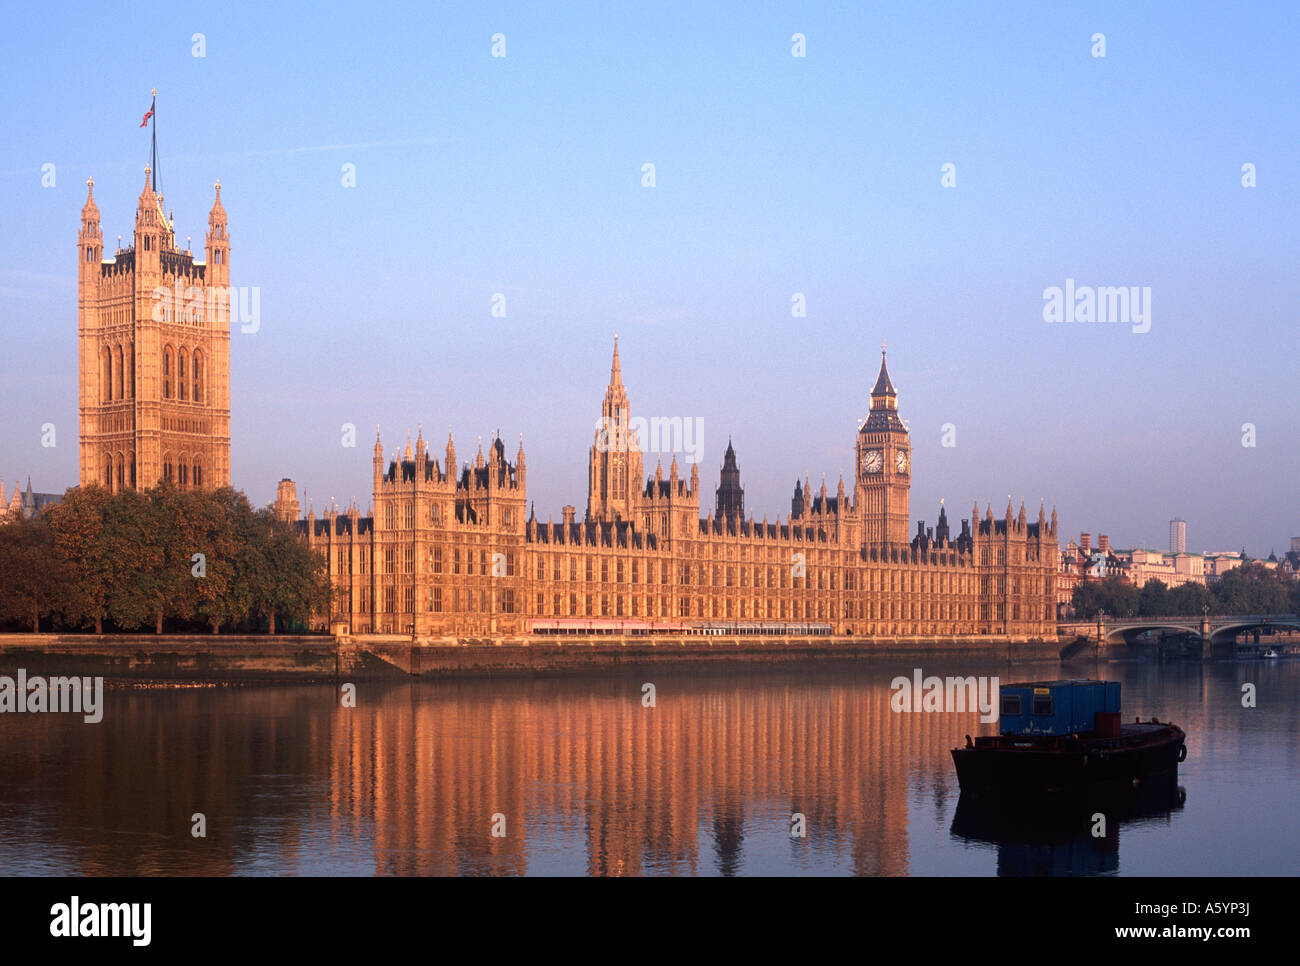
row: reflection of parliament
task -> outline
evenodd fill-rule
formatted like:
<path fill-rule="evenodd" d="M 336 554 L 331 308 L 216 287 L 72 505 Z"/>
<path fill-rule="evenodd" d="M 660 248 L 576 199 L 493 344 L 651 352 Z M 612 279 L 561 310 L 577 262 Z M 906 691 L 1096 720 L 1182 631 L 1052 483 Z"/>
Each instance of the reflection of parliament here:
<path fill-rule="evenodd" d="M 460 468 L 450 434 L 441 464 L 428 450 L 423 435 L 386 463 L 377 437 L 373 457 L 373 516 L 331 510 L 296 523 L 327 560 L 334 595 L 330 622 L 338 631 L 449 636 L 610 633 L 834 634 L 867 637 L 994 635 L 1022 639 L 1053 636 L 1057 548 L 1055 511 L 1049 525 L 1041 506 L 1035 522 L 1027 522 L 1024 506 L 995 520 L 991 509 L 952 532 L 943 506 L 936 526 L 909 533 L 910 444 L 883 355 L 869 410 L 856 439 L 856 470 L 851 500 L 841 479 L 835 495 L 797 483 L 786 522 L 746 518 L 735 452 L 729 443 L 713 510 L 702 518 L 698 462 L 682 478 L 675 457 L 666 476 L 661 463 L 647 479 L 637 435 L 598 429 L 589 456 L 589 491 L 584 521 L 566 506 L 562 522 L 542 522 L 526 510 L 526 468 L 522 441 L 512 464 L 499 437 Z M 630 411 L 616 342 L 600 426 L 628 427 Z M 278 515 L 296 521 L 299 509 L 294 482 L 282 480 L 275 505 Z"/>

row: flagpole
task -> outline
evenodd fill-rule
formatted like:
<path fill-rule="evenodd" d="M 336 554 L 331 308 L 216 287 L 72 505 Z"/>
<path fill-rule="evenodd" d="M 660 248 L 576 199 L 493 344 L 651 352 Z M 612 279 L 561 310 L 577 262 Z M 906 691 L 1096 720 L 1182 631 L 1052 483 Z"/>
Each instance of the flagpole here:
<path fill-rule="evenodd" d="M 152 188 L 156 194 L 157 188 L 158 171 L 157 166 L 156 131 L 156 88 L 151 91 L 153 99 L 151 106 L 151 121 L 152 151 L 151 170 L 153 182 Z"/>

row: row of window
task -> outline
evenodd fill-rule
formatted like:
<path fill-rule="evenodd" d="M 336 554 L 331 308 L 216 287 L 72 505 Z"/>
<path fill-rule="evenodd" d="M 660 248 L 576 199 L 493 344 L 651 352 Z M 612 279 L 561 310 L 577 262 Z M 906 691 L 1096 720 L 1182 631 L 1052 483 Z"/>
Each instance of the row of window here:
<path fill-rule="evenodd" d="M 973 578 L 949 574 L 901 573 L 869 570 L 861 581 L 853 570 L 844 571 L 842 584 L 838 571 L 815 568 L 811 574 L 795 576 L 788 568 L 741 568 L 716 566 L 694 568 L 702 586 L 778 589 L 803 589 L 861 591 L 880 593 L 969 594 L 974 590 Z M 577 556 L 567 557 L 567 580 L 594 582 L 598 573 L 600 583 L 624 583 L 629 574 L 631 583 L 653 583 L 670 584 L 674 568 L 679 586 L 692 586 L 693 565 L 648 561 L 614 559 L 599 558 L 599 564 L 591 557 L 584 558 L 580 569 Z M 515 577 L 517 570 L 515 553 L 452 549 L 450 573 L 469 576 Z M 564 558 L 554 554 L 548 567 L 546 556 L 536 557 L 535 572 L 537 580 L 566 580 Z M 981 578 L 980 593 L 987 597 L 1005 597 L 1007 582 L 1002 575 Z M 428 571 L 433 574 L 446 573 L 443 547 L 428 548 Z M 384 547 L 382 574 L 398 573 L 398 547 Z M 347 546 L 336 548 L 335 576 L 351 574 Z M 400 574 L 415 572 L 415 547 L 402 547 Z M 358 573 L 369 574 L 367 549 L 359 548 Z M 1021 577 L 1011 579 L 1012 596 L 1021 595 Z M 1030 579 L 1027 586 L 1034 592 L 1041 588 L 1041 581 Z M 201 483 L 200 468 L 195 464 L 193 482 Z M 185 485 L 183 466 L 177 481 Z"/>
<path fill-rule="evenodd" d="M 597 617 L 660 617 L 795 620 L 840 620 L 841 613 L 835 601 L 695 600 L 689 597 L 600 595 L 552 594 L 549 599 L 545 593 L 536 594 L 536 616 Z M 938 622 L 973 621 L 975 605 L 923 604 L 892 601 L 881 605 L 847 601 L 843 608 L 843 620 Z M 457 612 L 492 613 L 493 603 L 490 589 L 426 587 L 422 610 L 431 613 Z M 383 587 L 381 613 L 414 613 L 415 588 Z M 496 604 L 496 613 L 515 614 L 515 592 L 509 588 L 500 591 Z M 336 596 L 336 612 L 349 613 L 351 597 L 346 590 Z M 368 612 L 369 596 L 367 587 L 358 591 L 359 611 Z M 400 589 L 403 610 L 396 611 Z M 1018 604 L 1013 619 L 1019 620 Z"/>
<path fill-rule="evenodd" d="M 180 486 L 193 486 L 198 487 L 202 485 L 202 469 L 199 463 L 178 462 L 174 464 L 166 460 L 163 465 L 163 480 L 167 482 L 174 482 Z"/>
<path fill-rule="evenodd" d="M 409 530 L 414 528 L 415 522 L 415 506 L 409 502 L 405 502 L 402 507 L 402 528 Z M 389 503 L 384 507 L 384 518 L 385 528 L 391 530 L 396 528 L 398 515 L 396 505 Z M 441 524 L 443 520 L 442 507 L 437 502 L 429 504 L 426 519 L 429 524 Z M 515 516 L 512 508 L 502 507 L 499 511 L 501 524 L 506 527 L 512 527 L 515 522 Z"/>
<path fill-rule="evenodd" d="M 105 453 L 102 460 L 104 469 L 103 480 L 104 486 L 111 491 L 117 492 L 128 486 L 134 488 L 136 484 L 136 469 L 134 452 L 127 454 L 120 454 Z"/>
<path fill-rule="evenodd" d="M 175 351 L 170 345 L 164 348 L 162 363 L 162 396 L 165 400 L 174 398 L 184 401 L 204 402 L 204 363 L 202 351 L 195 349 L 191 355 L 184 346 Z"/>
<path fill-rule="evenodd" d="M 450 595 L 450 602 L 454 611 L 464 610 L 487 614 L 492 609 L 487 591 L 477 592 L 470 590 L 454 589 Z M 401 588 L 403 608 L 400 612 L 396 610 L 398 588 L 386 586 L 383 590 L 383 606 L 380 613 L 415 613 L 415 589 L 410 587 Z M 425 601 L 425 611 L 433 613 L 444 613 L 443 588 L 430 588 Z M 513 590 L 506 589 L 501 592 L 497 612 L 512 615 L 515 611 L 515 598 Z M 336 593 L 335 612 L 345 614 L 350 612 L 351 595 L 346 591 Z M 357 594 L 360 613 L 368 612 L 369 596 L 367 588 L 361 588 Z"/>
<path fill-rule="evenodd" d="M 162 363 L 162 398 L 186 401 L 203 402 L 205 397 L 204 384 L 205 374 L 202 350 L 190 351 L 182 346 L 178 351 L 168 346 L 164 349 Z M 107 402 L 133 398 L 136 374 L 134 344 L 129 342 L 126 346 L 105 346 L 101 353 L 101 402 Z"/>
<path fill-rule="evenodd" d="M 112 491 L 116 492 L 128 487 L 135 488 L 137 481 L 135 454 L 131 453 L 106 453 L 103 458 L 103 480 L 105 487 Z M 198 461 L 190 462 L 183 457 L 177 462 L 169 456 L 164 458 L 163 471 L 163 481 L 173 482 L 180 486 L 193 486 L 197 487 L 202 485 L 202 467 Z"/>
<path fill-rule="evenodd" d="M 124 347 L 120 345 L 103 348 L 101 354 L 101 401 L 106 402 L 134 398 L 135 373 L 134 343 L 129 343 Z"/>

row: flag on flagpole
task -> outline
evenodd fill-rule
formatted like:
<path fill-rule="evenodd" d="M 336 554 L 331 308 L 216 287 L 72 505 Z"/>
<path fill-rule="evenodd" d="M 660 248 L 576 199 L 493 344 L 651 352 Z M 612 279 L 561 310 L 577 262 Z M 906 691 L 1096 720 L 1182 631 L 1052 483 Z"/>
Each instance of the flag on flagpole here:
<path fill-rule="evenodd" d="M 150 118 L 151 118 L 154 113 L 154 108 L 151 104 L 151 108 L 145 113 L 141 123 L 140 127 L 146 127 Z"/>

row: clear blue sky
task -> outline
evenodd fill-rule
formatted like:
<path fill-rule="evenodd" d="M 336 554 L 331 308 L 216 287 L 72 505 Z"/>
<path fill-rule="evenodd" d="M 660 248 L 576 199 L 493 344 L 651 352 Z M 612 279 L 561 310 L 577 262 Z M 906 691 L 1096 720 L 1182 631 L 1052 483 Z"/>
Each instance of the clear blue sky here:
<path fill-rule="evenodd" d="M 86 177 L 93 176 L 106 240 L 130 233 L 149 143 L 138 122 L 157 86 L 161 171 L 179 235 L 201 241 L 217 178 L 230 219 L 233 284 L 261 288 L 262 330 L 232 336 L 233 481 L 260 505 L 288 475 L 321 506 L 331 496 L 367 503 L 375 424 L 389 453 L 421 422 L 439 456 L 452 423 L 460 457 L 499 427 L 511 453 L 525 433 L 531 497 L 543 517 L 586 500 L 586 459 L 617 329 L 633 413 L 704 419 L 703 479 L 711 495 L 729 433 L 738 452 L 748 509 L 785 516 L 795 478 L 850 479 L 856 422 L 864 414 L 883 339 L 915 448 L 912 516 L 933 522 L 941 496 L 963 517 L 973 502 L 1057 504 L 1065 532 L 1109 532 L 1115 545 L 1165 546 L 1171 516 L 1187 519 L 1190 549 L 1280 550 L 1300 531 L 1297 324 L 1300 301 L 1300 13 L 1296 4 L 919 4 L 409 4 L 232 4 L 11 7 L 0 41 L 5 149 L 0 164 L 0 315 L 3 319 L 0 474 L 55 491 L 77 482 L 75 240 Z M 1152 331 L 1043 322 L 1043 289 L 1066 282 L 1152 287 Z M 358 426 L 357 449 L 339 446 L 343 422 Z M 808 317 L 791 318 L 793 292 L 806 293 Z M 791 57 L 792 33 L 807 35 L 807 58 Z M 940 187 L 941 165 L 956 164 L 957 187 Z M 58 447 L 39 445 L 45 422 L 57 425 Z M 506 294 L 507 318 L 489 314 L 494 292 Z M 644 162 L 656 164 L 657 187 L 640 186 Z M 1245 162 L 1256 164 L 1258 187 L 1240 186 Z M 489 56 L 495 32 L 506 34 L 506 58 Z M 945 422 L 956 424 L 957 447 L 939 445 Z M 1106 34 L 1106 58 L 1091 57 L 1093 33 Z M 1257 447 L 1241 446 L 1244 422 L 1256 424 Z M 343 164 L 356 165 L 356 188 L 340 186 Z M 206 58 L 190 55 L 195 31 L 206 35 Z M 44 163 L 56 164 L 56 187 L 41 187 Z"/>

